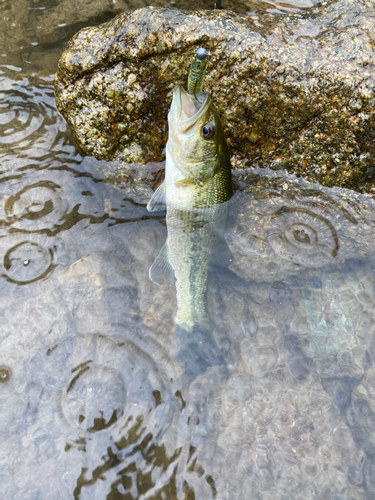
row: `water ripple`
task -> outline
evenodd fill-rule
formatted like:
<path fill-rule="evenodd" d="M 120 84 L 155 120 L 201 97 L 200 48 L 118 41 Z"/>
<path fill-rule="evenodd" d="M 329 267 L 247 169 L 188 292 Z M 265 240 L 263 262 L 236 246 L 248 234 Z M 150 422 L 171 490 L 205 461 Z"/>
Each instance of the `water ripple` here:
<path fill-rule="evenodd" d="M 13 154 L 21 158 L 26 154 L 28 158 L 43 156 L 58 144 L 61 133 L 67 129 L 62 117 L 58 114 L 54 103 L 53 82 L 45 79 L 31 78 L 17 74 L 4 67 L 0 71 L 0 85 L 2 89 L 0 108 L 0 150 Z"/>
<path fill-rule="evenodd" d="M 141 343 L 137 344 L 134 339 L 129 339 L 115 340 L 100 334 L 76 336 L 52 345 L 43 352 L 36 355 L 31 362 L 30 379 L 50 394 L 45 411 L 50 412 L 50 417 L 56 419 L 56 432 L 65 432 L 66 426 L 70 426 L 69 437 L 77 436 L 104 430 L 116 424 L 116 428 L 123 428 L 126 422 L 142 422 L 142 436 L 148 429 L 155 433 L 160 434 L 168 423 L 170 412 L 178 406 L 177 401 L 172 403 L 167 374 L 161 372 L 154 358 L 147 353 Z M 147 349 L 158 349 L 156 359 L 163 355 L 161 346 L 153 344 L 151 339 L 147 339 Z"/>
<path fill-rule="evenodd" d="M 292 262 L 308 266 L 319 267 L 329 262 L 337 255 L 339 248 L 339 241 L 336 230 L 330 221 L 318 214 L 303 208 L 291 208 L 285 207 L 273 214 L 269 223 L 266 227 L 266 237 L 269 244 L 275 253 L 281 257 Z"/>
<path fill-rule="evenodd" d="M 22 284 L 28 284 L 47 276 L 52 266 L 53 257 L 53 253 L 51 249 L 47 249 L 36 243 L 26 241 L 19 243 L 8 250 L 4 256 L 3 263 L 4 270 L 9 280 L 15 283 Z"/>
<path fill-rule="evenodd" d="M 48 228 L 52 228 L 56 223 L 60 222 L 66 211 L 66 202 L 63 201 L 59 193 L 59 186 L 54 182 L 47 180 L 43 180 L 36 183 L 24 186 L 13 194 L 8 197 L 5 202 L 4 209 L 6 216 L 6 223 L 14 225 L 16 222 L 18 228 L 32 231 L 38 223 L 40 219 L 43 219 L 43 227 Z"/>
<path fill-rule="evenodd" d="M 0 383 L 5 384 L 11 379 L 12 375 L 12 371 L 9 367 L 5 366 L 0 366 Z"/>
<path fill-rule="evenodd" d="M 282 178 L 276 179 L 253 175 L 251 189 L 246 188 L 244 192 L 238 194 L 239 216 L 228 238 L 238 254 L 239 249 L 253 259 L 265 258 L 276 261 L 276 256 L 291 263 L 311 267 L 322 267 L 334 262 L 357 255 L 358 249 L 357 239 L 359 230 L 362 237 L 372 232 L 371 208 L 365 206 L 351 198 L 337 195 L 334 191 L 328 194 L 323 188 L 312 188 L 308 186 L 296 186 L 293 181 L 287 182 Z M 368 244 L 365 238 L 361 238 L 365 244 L 361 249 L 365 255 L 368 250 Z M 346 241 L 343 247 L 341 241 Z"/>
<path fill-rule="evenodd" d="M 45 278 L 50 274 L 54 267 L 54 249 L 51 243 L 46 243 L 44 239 L 39 238 L 32 240 L 26 240 L 16 237 L 8 237 L 0 239 L 0 255 L 2 259 L 2 273 L 8 281 L 21 285 L 29 284 Z"/>

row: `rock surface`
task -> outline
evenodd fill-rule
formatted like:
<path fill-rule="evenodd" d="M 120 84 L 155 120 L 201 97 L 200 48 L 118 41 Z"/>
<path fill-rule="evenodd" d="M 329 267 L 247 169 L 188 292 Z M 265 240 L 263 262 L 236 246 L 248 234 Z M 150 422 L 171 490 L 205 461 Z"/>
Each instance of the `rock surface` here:
<path fill-rule="evenodd" d="M 171 90 L 178 81 L 186 84 L 188 69 L 198 47 L 203 45 L 212 54 L 207 66 L 205 88 L 211 92 L 222 119 L 232 156 L 233 166 L 239 168 L 255 165 L 293 172 L 328 186 L 336 185 L 375 194 L 375 96 L 375 8 L 372 0 L 338 0 L 322 3 L 305 13 L 277 16 L 272 14 L 244 16 L 230 14 L 226 11 L 206 12 L 183 12 L 173 9 L 145 8 L 122 14 L 102 26 L 82 29 L 71 41 L 61 58 L 55 80 L 57 106 L 70 125 L 80 147 L 88 154 L 101 159 L 135 162 L 160 161 L 163 157 L 167 134 L 167 115 L 171 100 Z"/>

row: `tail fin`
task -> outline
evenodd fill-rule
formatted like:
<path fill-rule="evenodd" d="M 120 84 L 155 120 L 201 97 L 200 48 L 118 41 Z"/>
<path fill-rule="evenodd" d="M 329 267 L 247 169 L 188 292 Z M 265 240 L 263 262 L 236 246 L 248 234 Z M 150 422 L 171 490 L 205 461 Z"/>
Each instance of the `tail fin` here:
<path fill-rule="evenodd" d="M 186 375 L 191 382 L 201 374 L 205 373 L 208 368 L 215 366 L 221 366 L 227 375 L 227 368 L 223 350 L 219 348 L 215 340 L 211 331 L 202 329 L 198 327 L 194 327 L 192 331 L 188 331 L 176 324 L 175 336 L 177 345 L 181 348 L 177 357 L 179 362 L 185 364 L 185 371 Z"/>

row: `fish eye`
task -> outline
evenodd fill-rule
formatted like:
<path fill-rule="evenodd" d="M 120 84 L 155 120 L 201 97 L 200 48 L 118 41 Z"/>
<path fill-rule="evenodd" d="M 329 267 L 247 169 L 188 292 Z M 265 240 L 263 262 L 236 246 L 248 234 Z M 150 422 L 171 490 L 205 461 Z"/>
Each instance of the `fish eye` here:
<path fill-rule="evenodd" d="M 208 123 L 202 127 L 201 132 L 203 138 L 208 139 L 209 139 L 214 135 L 215 129 L 214 125 L 210 122 Z"/>

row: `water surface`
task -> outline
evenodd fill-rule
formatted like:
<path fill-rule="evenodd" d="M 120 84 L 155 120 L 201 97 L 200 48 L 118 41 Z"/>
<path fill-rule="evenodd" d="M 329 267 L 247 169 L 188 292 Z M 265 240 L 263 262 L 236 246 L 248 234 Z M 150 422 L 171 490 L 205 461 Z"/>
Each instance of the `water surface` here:
<path fill-rule="evenodd" d="M 220 355 L 207 369 L 191 376 L 174 333 L 175 295 L 174 285 L 157 286 L 149 280 L 148 271 L 166 238 L 165 214 L 147 212 L 146 204 L 160 178 L 160 165 L 130 166 L 100 162 L 79 154 L 54 103 L 53 73 L 63 46 L 56 34 L 61 27 L 66 38 L 88 16 L 98 22 L 115 13 L 114 3 L 103 8 L 68 16 L 68 3 L 31 2 L 3 5 L 4 34 L 19 29 L 3 40 L 4 62 L 0 67 L 1 90 L 0 135 L 0 437 L 0 497 L 18 500 L 105 499 L 318 499 L 367 500 L 375 498 L 375 253 L 373 249 L 375 206 L 371 199 L 343 189 L 329 190 L 277 172 L 254 170 L 233 175 L 236 189 L 230 226 L 225 236 L 231 256 L 226 266 L 213 269 L 209 277 L 208 309 Z M 27 11 L 29 27 L 17 20 Z"/>

